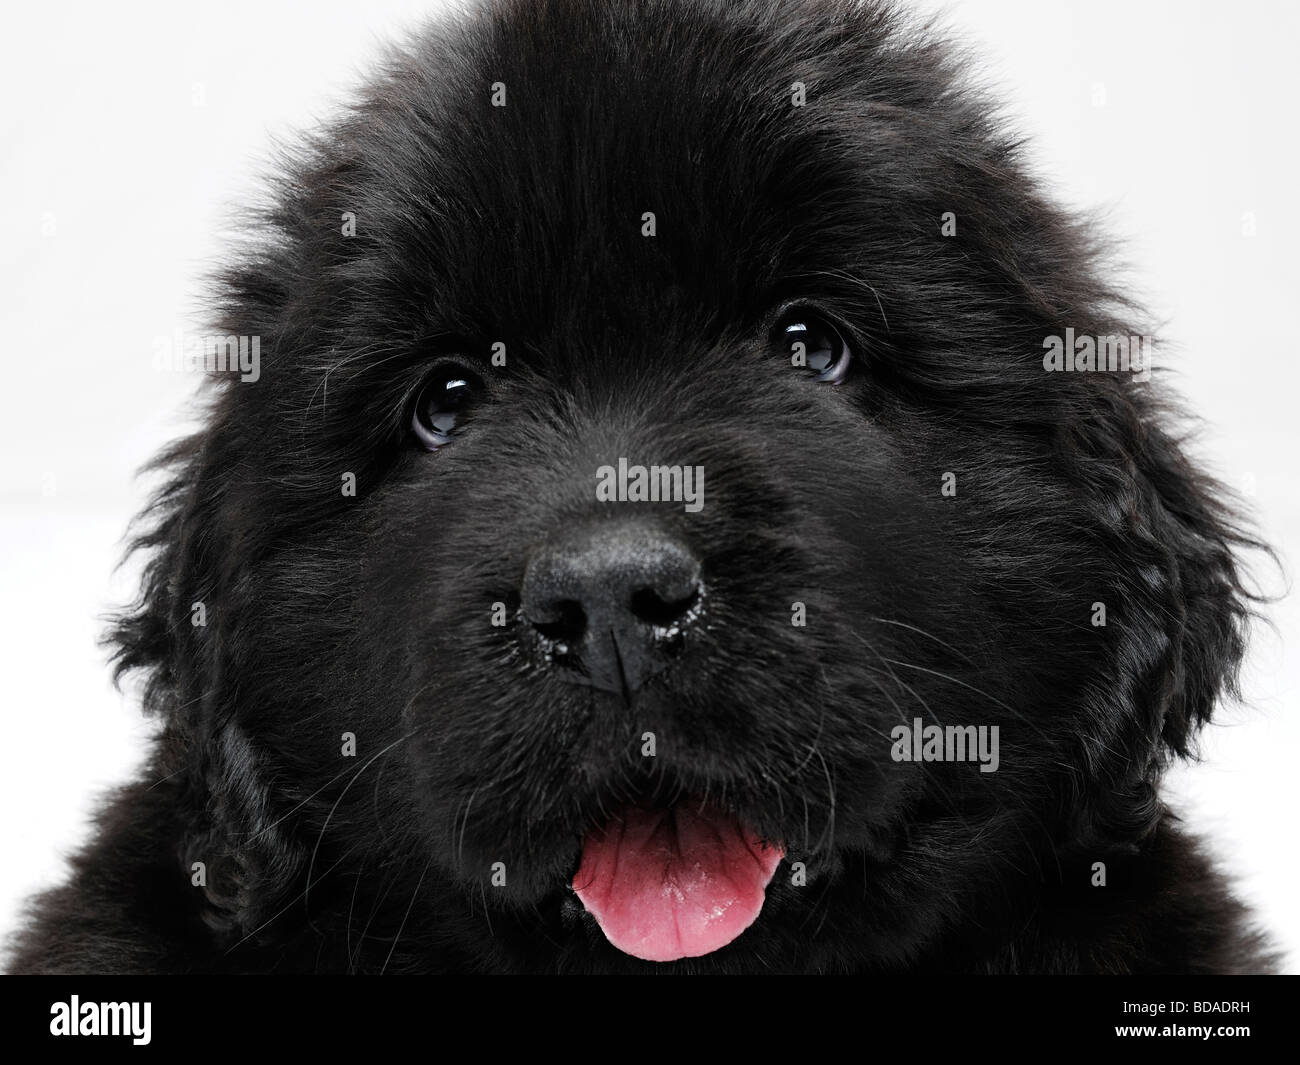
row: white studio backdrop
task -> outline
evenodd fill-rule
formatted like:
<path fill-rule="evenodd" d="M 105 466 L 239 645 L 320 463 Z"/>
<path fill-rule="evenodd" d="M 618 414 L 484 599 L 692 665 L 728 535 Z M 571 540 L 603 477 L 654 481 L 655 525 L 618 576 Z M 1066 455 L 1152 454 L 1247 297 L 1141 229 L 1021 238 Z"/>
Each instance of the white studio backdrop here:
<path fill-rule="evenodd" d="M 144 502 L 146 486 L 133 472 L 186 427 L 195 379 L 153 369 L 153 339 L 202 327 L 202 278 L 257 191 L 275 140 L 327 117 L 390 40 L 443 6 L 399 0 L 177 4 L 154 0 L 108 5 L 82 1 L 9 7 L 0 73 L 0 188 L 6 225 L 0 269 L 6 380 L 0 392 L 0 577 L 5 760 L 0 779 L 0 940 L 14 928 L 23 898 L 62 876 L 62 857 L 83 837 L 98 795 L 136 770 L 150 726 L 139 715 L 133 693 L 114 693 L 99 638 L 102 614 L 131 595 L 133 570 L 114 573 L 128 521 Z M 1031 159 L 1062 202 L 1103 210 L 1110 232 L 1124 239 L 1131 283 L 1158 318 L 1188 406 L 1206 421 L 1199 450 L 1213 471 L 1251 498 L 1262 534 L 1294 565 L 1300 518 L 1295 472 L 1300 374 L 1290 323 L 1300 290 L 1296 127 L 1300 5 L 1279 0 L 998 0 L 920 1 L 973 46 L 982 73 L 1030 141 Z M 1275 630 L 1259 629 L 1245 674 L 1245 705 L 1225 707 L 1203 740 L 1203 764 L 1174 772 L 1169 793 L 1177 810 L 1211 839 L 1216 853 L 1287 952 L 1286 971 L 1300 972 L 1300 868 L 1296 833 L 1300 608 L 1288 597 L 1267 609 Z M 1276 570 L 1262 570 L 1270 591 L 1286 589 Z"/>

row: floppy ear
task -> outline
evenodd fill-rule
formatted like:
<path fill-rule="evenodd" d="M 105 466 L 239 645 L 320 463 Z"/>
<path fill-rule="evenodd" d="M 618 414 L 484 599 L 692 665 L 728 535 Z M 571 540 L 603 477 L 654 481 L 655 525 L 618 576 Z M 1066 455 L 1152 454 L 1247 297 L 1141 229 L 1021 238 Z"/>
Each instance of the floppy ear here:
<path fill-rule="evenodd" d="M 276 916 L 305 865 L 306 855 L 299 843 L 284 830 L 267 785 L 271 775 L 262 764 L 256 748 L 235 721 L 227 721 L 200 757 L 202 780 L 201 800 L 178 852 L 186 872 L 202 861 L 205 871 L 203 920 L 225 943 L 251 939 Z"/>
<path fill-rule="evenodd" d="M 204 477 L 208 435 L 200 434 L 177 443 L 152 464 L 169 475 L 139 520 L 142 526 L 129 550 L 148 554 L 139 600 L 116 618 L 106 640 L 114 649 L 115 679 L 137 670 L 145 675 L 143 707 L 164 725 L 153 768 L 177 797 L 184 836 L 177 845 L 178 874 L 192 879 L 195 862 L 204 864 L 205 923 L 224 938 L 247 937 L 270 918 L 304 863 L 302 851 L 280 822 L 266 782 L 273 777 L 234 713 L 230 677 L 239 675 L 231 660 L 237 642 L 230 628 L 239 611 L 228 608 L 241 568 L 231 529 L 225 527 L 218 477 Z"/>
<path fill-rule="evenodd" d="M 1208 721 L 1221 694 L 1237 694 L 1237 676 L 1255 596 L 1244 587 L 1239 551 L 1267 548 L 1240 528 L 1228 490 L 1193 465 L 1170 427 L 1176 424 L 1176 412 L 1158 404 L 1138 383 L 1099 381 L 1088 411 L 1065 431 L 1100 524 L 1116 539 L 1112 558 L 1124 560 L 1125 570 L 1119 573 L 1126 621 L 1116 652 L 1116 667 L 1128 674 L 1120 679 L 1133 694 L 1148 738 L 1168 751 L 1186 757 L 1196 731 Z"/>

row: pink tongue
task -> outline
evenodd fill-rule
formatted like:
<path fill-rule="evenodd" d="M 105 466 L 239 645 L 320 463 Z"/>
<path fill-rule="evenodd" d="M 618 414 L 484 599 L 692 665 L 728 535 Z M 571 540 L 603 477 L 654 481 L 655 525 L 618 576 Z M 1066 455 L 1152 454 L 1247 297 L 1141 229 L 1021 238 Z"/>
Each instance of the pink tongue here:
<path fill-rule="evenodd" d="M 784 853 L 780 848 L 766 845 L 747 832 L 735 817 L 716 808 L 687 801 L 669 811 L 631 807 L 616 815 L 604 829 L 589 834 L 584 841 L 581 865 L 572 885 L 576 893 L 612 945 L 633 957 L 660 962 L 705 955 L 736 939 L 756 918 L 763 904 L 765 889 Z"/>

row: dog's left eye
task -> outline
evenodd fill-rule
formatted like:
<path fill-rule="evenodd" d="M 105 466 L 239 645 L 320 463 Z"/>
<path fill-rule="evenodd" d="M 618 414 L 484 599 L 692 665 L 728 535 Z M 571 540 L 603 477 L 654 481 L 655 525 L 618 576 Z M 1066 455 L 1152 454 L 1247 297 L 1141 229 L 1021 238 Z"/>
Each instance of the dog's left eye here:
<path fill-rule="evenodd" d="M 797 309 L 783 316 L 774 330 L 773 343 L 792 365 L 805 367 L 815 375 L 817 380 L 838 385 L 845 379 L 852 361 L 852 351 L 838 328 L 819 315 L 804 309 Z"/>
<path fill-rule="evenodd" d="M 449 367 L 434 374 L 424 385 L 416 401 L 412 416 L 412 431 L 422 445 L 432 451 L 449 443 L 461 431 L 466 411 L 475 397 L 481 394 L 482 384 L 475 375 L 461 368 Z"/>

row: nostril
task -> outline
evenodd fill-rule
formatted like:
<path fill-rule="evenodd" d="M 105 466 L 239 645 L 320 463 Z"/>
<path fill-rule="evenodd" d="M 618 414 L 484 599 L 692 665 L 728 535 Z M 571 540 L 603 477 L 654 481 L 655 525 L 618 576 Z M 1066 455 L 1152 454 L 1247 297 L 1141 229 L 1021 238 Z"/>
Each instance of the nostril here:
<path fill-rule="evenodd" d="M 678 621 L 692 610 L 699 601 L 699 589 L 697 585 L 684 596 L 665 599 L 652 587 L 642 588 L 633 593 L 630 603 L 630 610 L 639 619 L 657 627 L 666 628 Z"/>
<path fill-rule="evenodd" d="M 541 617 L 530 616 L 529 620 L 536 631 L 546 639 L 557 642 L 575 643 L 581 639 L 587 629 L 587 615 L 581 604 L 575 600 L 568 599 L 548 604 Z"/>

